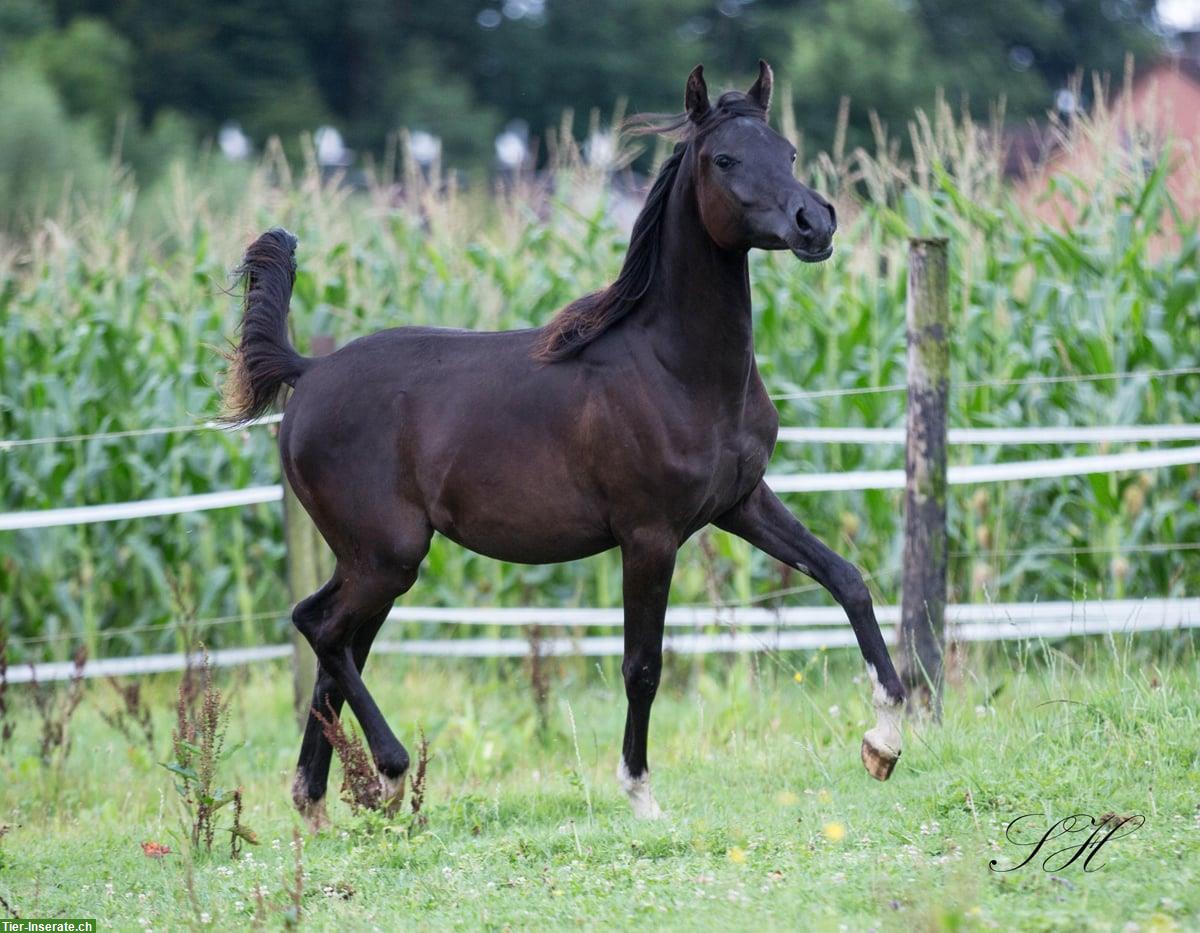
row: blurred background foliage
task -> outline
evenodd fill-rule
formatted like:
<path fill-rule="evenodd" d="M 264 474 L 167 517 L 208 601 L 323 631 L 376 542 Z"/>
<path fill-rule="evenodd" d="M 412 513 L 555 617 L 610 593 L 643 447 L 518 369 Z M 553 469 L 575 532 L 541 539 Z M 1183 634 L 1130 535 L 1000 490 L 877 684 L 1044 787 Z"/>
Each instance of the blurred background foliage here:
<path fill-rule="evenodd" d="M 212 141 L 222 125 L 236 122 L 259 150 L 275 134 L 295 156 L 300 134 L 329 123 L 359 155 L 382 154 L 389 133 L 402 126 L 439 136 L 446 163 L 478 173 L 489 167 L 496 131 L 515 122 L 537 139 L 569 109 L 610 111 L 623 99 L 629 111 L 674 111 L 680 108 L 682 78 L 696 61 L 705 62 L 716 85 L 748 83 L 762 55 L 794 89 L 792 114 L 814 152 L 831 146 L 840 99 L 850 97 L 848 134 L 851 145 L 870 140 L 872 110 L 888 126 L 901 131 L 915 107 L 930 106 L 939 87 L 953 103 L 967 102 L 977 115 L 1004 96 L 1010 121 L 1042 114 L 1075 72 L 1120 73 L 1126 53 L 1149 58 L 1164 40 L 1152 0 L 1007 0 L 1001 5 L 949 0 L 612 0 L 600 6 L 580 0 L 338 0 L 332 3 L 309 0 L 5 0 L 0 6 L 0 127 L 28 127 L 26 135 L 6 132 L 0 146 L 0 224 L 10 227 L 63 195 L 65 185 L 84 192 L 99 182 L 96 167 L 114 159 L 130 168 L 143 185 L 153 182 L 173 159 L 194 160 L 198 142 Z"/>

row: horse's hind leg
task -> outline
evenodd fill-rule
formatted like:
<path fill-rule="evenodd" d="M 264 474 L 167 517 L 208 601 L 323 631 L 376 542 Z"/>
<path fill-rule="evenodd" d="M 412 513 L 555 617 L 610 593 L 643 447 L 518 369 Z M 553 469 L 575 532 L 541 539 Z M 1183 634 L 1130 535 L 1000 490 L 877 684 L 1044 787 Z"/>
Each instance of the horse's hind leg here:
<path fill-rule="evenodd" d="M 374 578 L 350 578 L 339 568 L 342 584 L 329 592 L 328 598 L 307 608 L 302 603 L 294 614 L 294 622 L 313 648 L 320 666 L 323 681 L 314 692 L 327 687 L 339 694 L 349 703 L 362 729 L 385 788 L 393 789 L 402 779 L 409 765 L 409 754 L 390 729 L 362 680 L 355 656 L 355 644 L 361 632 L 387 613 L 395 597 L 407 587 Z M 306 729 L 306 738 L 316 730 Z M 319 749 L 315 735 L 313 749 Z"/>
<path fill-rule="evenodd" d="M 373 641 L 395 599 L 409 589 L 416 580 L 419 565 L 427 550 L 432 531 L 422 515 L 419 521 L 395 520 L 401 535 L 392 535 L 388 547 L 367 548 L 371 536 L 365 528 L 357 540 L 358 559 L 345 563 L 340 560 L 332 580 L 315 595 L 301 602 L 293 613 L 294 623 L 312 646 L 319 664 L 319 675 L 314 691 L 314 706 L 327 716 L 326 698 L 338 711 L 343 700 L 349 703 L 362 728 L 384 788 L 385 799 L 395 794 L 409 765 L 409 754 L 392 732 L 362 680 L 361 671 Z M 318 721 L 309 713 L 292 799 L 310 821 L 319 823 L 331 752 Z"/>
<path fill-rule="evenodd" d="M 325 805 L 325 797 L 332 754 L 332 748 L 313 710 L 318 711 L 324 717 L 339 717 L 345 700 L 333 678 L 322 666 L 318 665 L 312 701 L 305 728 L 292 792 L 294 804 L 314 832 L 318 831 L 328 823 Z M 383 610 L 373 619 L 364 624 L 354 639 L 354 660 L 357 670 L 361 673 L 373 642 L 387 615 L 387 610 Z"/>

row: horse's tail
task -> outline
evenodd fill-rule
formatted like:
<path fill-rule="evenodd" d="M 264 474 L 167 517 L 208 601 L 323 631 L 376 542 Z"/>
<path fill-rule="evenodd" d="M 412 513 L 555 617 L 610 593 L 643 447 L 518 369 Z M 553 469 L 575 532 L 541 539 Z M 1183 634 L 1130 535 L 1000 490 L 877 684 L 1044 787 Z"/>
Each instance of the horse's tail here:
<path fill-rule="evenodd" d="M 236 274 L 244 278 L 245 287 L 240 341 L 227 356 L 229 365 L 223 390 L 223 420 L 235 424 L 244 423 L 262 415 L 270 408 L 282 384 L 293 385 L 313 362 L 298 353 L 289 340 L 287 328 L 287 313 L 296 271 L 295 253 L 297 238 L 282 228 L 274 228 L 261 235 L 248 249 Z"/>

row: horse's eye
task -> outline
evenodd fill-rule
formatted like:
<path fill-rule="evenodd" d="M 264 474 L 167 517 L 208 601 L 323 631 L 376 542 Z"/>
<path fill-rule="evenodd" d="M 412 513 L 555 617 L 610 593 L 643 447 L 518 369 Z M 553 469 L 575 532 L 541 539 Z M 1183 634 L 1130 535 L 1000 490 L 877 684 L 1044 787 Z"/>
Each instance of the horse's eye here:
<path fill-rule="evenodd" d="M 796 160 L 797 154 L 798 153 L 794 152 L 791 155 L 791 161 L 793 164 Z"/>
<path fill-rule="evenodd" d="M 730 168 L 736 164 L 737 160 L 725 154 L 720 154 L 714 157 L 713 162 L 719 169 L 726 170 Z"/>

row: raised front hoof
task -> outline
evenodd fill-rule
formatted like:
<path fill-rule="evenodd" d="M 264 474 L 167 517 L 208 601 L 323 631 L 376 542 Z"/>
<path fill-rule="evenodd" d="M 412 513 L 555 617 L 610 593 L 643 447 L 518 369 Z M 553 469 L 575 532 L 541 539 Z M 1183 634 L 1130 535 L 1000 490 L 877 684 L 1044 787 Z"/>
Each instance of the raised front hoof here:
<path fill-rule="evenodd" d="M 869 735 L 862 740 L 861 755 L 864 766 L 871 776 L 880 781 L 885 781 L 889 779 L 899 758 L 899 752 L 893 752 L 887 749 L 878 747 L 872 742 Z"/>

